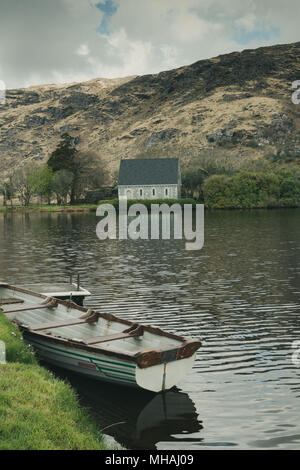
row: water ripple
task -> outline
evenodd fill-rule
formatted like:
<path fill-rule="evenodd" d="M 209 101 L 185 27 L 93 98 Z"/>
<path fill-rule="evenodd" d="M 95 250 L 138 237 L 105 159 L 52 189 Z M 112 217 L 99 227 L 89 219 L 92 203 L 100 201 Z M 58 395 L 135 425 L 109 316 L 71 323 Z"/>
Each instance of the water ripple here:
<path fill-rule="evenodd" d="M 93 293 L 92 297 L 86 300 L 86 305 L 144 324 L 151 324 L 177 334 L 202 338 L 203 344 L 197 355 L 196 366 L 181 385 L 195 403 L 202 425 L 196 434 L 179 434 L 174 442 L 161 440 L 157 448 L 231 447 L 250 448 L 298 448 L 300 441 L 299 407 L 300 387 L 300 368 L 292 363 L 292 341 L 300 340 L 299 273 L 299 211 L 278 211 L 228 212 L 206 214 L 205 246 L 200 252 L 186 252 L 182 241 L 100 241 L 95 237 L 96 217 L 90 214 L 30 214 L 0 215 L 0 272 L 3 279 L 18 283 L 66 280 L 69 272 L 80 272 L 83 284 Z M 288 434 L 285 423 L 293 427 L 293 434 Z"/>

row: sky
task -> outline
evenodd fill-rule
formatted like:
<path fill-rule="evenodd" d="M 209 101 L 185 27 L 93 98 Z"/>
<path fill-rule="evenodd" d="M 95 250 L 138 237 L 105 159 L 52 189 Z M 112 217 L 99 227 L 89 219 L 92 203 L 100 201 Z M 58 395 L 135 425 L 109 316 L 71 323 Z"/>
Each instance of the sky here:
<path fill-rule="evenodd" d="M 295 42 L 300 40 L 299 26 L 300 10 L 300 0 L 204 0 L 0 0 L 0 81 L 4 81 L 7 89 L 54 83 L 69 83 L 88 80 L 96 77 L 111 78 L 154 73 L 190 64 L 200 60 L 235 51 L 269 45 Z"/>

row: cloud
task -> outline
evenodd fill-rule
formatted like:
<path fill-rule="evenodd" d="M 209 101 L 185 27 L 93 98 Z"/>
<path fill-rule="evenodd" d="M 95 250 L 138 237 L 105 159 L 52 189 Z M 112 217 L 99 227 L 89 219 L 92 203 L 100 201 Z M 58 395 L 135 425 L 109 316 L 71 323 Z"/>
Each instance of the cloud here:
<path fill-rule="evenodd" d="M 89 55 L 90 51 L 88 46 L 85 44 L 81 44 L 77 50 L 76 49 L 76 54 L 80 56 L 85 56 Z"/>
<path fill-rule="evenodd" d="M 1 0 L 0 19 L 0 79 L 5 81 L 7 88 L 26 86 L 45 83 L 60 83 L 86 80 L 96 77 L 110 77 L 152 73 L 189 64 L 201 59 L 207 58 L 237 50 L 299 40 L 299 31 L 300 3 L 296 0 L 287 0 L 283 9 L 281 0 L 226 0 L 124 0 L 41 0 Z"/>
<path fill-rule="evenodd" d="M 235 21 L 236 26 L 239 28 L 241 28 L 248 32 L 255 30 L 258 20 L 255 14 L 254 13 L 250 13 L 242 17 L 237 18 Z"/>

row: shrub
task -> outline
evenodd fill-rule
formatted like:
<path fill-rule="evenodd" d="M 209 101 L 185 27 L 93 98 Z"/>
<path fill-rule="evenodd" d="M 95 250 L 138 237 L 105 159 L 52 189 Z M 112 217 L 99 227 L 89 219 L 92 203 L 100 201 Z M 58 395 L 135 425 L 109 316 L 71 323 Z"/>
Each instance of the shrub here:
<path fill-rule="evenodd" d="M 282 168 L 277 172 L 280 183 L 279 182 L 280 194 L 280 205 L 283 207 L 300 207 L 300 172 L 296 169 L 294 170 Z"/>
<path fill-rule="evenodd" d="M 291 172 L 291 170 L 282 169 L 270 173 L 260 172 L 241 172 L 231 176 L 221 175 L 215 175 L 210 177 L 204 182 L 203 189 L 205 205 L 210 208 L 251 208 L 274 207 L 300 207 L 300 176 L 299 172 Z"/>
<path fill-rule="evenodd" d="M 228 197 L 228 194 L 230 177 L 225 175 L 213 175 L 206 180 L 203 185 L 203 191 L 205 204 L 209 207 L 216 208 L 223 208 L 230 207 L 230 201 Z"/>

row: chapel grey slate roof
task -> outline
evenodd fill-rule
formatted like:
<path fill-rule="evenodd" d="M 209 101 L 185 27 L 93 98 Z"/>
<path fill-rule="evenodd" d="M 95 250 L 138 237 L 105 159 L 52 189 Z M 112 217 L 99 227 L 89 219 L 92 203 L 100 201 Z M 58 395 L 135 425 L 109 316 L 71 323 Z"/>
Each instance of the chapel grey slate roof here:
<path fill-rule="evenodd" d="M 119 174 L 118 185 L 140 185 L 173 184 L 178 184 L 179 172 L 179 160 L 174 158 L 169 158 L 165 159 L 161 158 L 156 159 L 150 158 L 152 159 L 133 159 L 121 160 Z"/>

